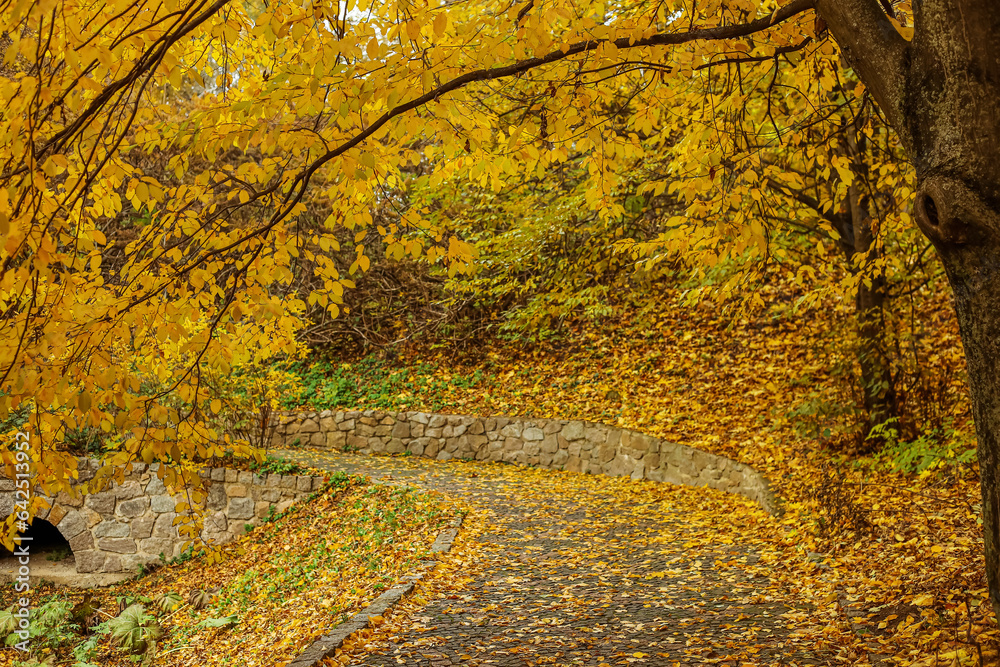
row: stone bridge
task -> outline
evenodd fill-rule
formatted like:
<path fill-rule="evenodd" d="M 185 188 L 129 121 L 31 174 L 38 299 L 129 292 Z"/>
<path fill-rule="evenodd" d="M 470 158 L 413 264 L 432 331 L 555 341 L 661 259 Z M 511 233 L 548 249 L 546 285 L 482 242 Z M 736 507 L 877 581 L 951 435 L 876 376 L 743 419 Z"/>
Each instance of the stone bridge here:
<path fill-rule="evenodd" d="M 52 525 L 70 545 L 76 573 L 116 573 L 124 575 L 135 573 L 140 566 L 177 556 L 183 551 L 185 540 L 174 523 L 179 503 L 188 501 L 184 494 L 172 495 L 157 474 L 157 464 L 132 463 L 121 484 L 111 483 L 105 491 L 84 495 L 61 493 L 54 498 L 46 498 L 51 506 L 34 517 Z M 200 537 L 208 543 L 223 544 L 242 534 L 247 524 L 256 524 L 270 513 L 272 507 L 278 512 L 323 486 L 323 479 L 319 477 L 292 475 L 260 474 L 223 468 L 208 468 L 200 472 L 207 490 L 203 528 Z M 15 509 L 14 481 L 0 477 L 0 516 L 6 517 Z M 100 463 L 90 459 L 78 459 L 78 484 L 92 480 Z"/>

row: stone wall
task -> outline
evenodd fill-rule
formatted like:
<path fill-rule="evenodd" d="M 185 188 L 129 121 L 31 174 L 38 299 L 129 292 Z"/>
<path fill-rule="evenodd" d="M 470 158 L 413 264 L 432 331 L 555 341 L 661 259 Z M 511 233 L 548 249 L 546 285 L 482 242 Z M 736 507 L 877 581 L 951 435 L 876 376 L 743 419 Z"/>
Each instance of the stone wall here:
<path fill-rule="evenodd" d="M 384 412 L 368 410 L 361 412 L 314 412 L 280 415 L 273 428 L 272 446 L 308 446 L 371 454 L 410 454 L 443 460 L 459 458 L 512 463 L 578 472 L 630 477 L 691 486 L 704 486 L 742 495 L 760 504 L 767 512 L 778 513 L 779 507 L 766 479 L 751 467 L 729 459 L 631 430 L 582 421 L 493 417 L 488 418 L 408 412 Z"/>
<path fill-rule="evenodd" d="M 161 553 L 167 558 L 176 557 L 183 550 L 185 541 L 174 524 L 178 502 L 188 502 L 185 495 L 171 495 L 156 473 L 158 464 L 146 465 L 133 463 L 121 484 L 112 484 L 104 491 L 85 495 L 61 493 L 54 498 L 48 498 L 50 507 L 36 516 L 54 525 L 70 544 L 78 573 L 96 573 L 135 572 L 140 565 L 158 561 Z M 323 478 L 309 476 L 258 474 L 223 468 L 209 468 L 201 472 L 207 491 L 202 537 L 207 542 L 223 544 L 243 533 L 246 524 L 256 524 L 274 508 L 279 512 L 323 485 Z M 0 477 L 0 516 L 5 517 L 14 510 L 14 481 Z M 99 466 L 97 460 L 79 459 L 79 484 L 91 480 Z"/>

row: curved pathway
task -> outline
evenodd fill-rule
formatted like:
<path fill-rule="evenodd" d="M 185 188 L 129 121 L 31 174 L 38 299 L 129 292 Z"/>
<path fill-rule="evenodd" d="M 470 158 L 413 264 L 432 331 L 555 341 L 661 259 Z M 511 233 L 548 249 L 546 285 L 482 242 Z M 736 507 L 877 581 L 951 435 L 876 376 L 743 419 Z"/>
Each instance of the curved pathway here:
<path fill-rule="evenodd" d="M 776 558 L 763 540 L 740 537 L 741 527 L 773 521 L 752 503 L 720 493 L 647 482 L 527 469 L 494 464 L 431 461 L 423 458 L 358 456 L 330 451 L 278 451 L 279 456 L 324 469 L 366 474 L 380 482 L 410 485 L 445 494 L 471 509 L 462 538 L 476 540 L 477 564 L 460 594 L 433 600 L 412 616 L 402 632 L 378 637 L 349 664 L 362 665 L 498 665 L 502 666 L 642 664 L 665 665 L 797 665 L 834 663 L 834 650 L 803 629 L 812 622 L 810 611 L 796 607 L 794 592 L 773 583 L 763 561 Z"/>

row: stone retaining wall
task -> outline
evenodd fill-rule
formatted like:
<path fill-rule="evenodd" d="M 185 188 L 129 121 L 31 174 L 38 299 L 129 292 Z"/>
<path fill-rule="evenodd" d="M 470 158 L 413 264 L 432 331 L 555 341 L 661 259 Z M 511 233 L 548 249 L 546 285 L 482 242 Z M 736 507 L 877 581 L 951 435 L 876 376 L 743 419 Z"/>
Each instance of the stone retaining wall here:
<path fill-rule="evenodd" d="M 703 486 L 739 494 L 755 501 L 772 514 L 778 513 L 779 507 L 766 479 L 751 467 L 729 459 L 631 430 L 582 421 L 493 417 L 487 418 L 414 412 L 385 412 L 369 410 L 361 412 L 327 411 L 280 415 L 273 427 L 272 445 L 288 447 L 300 445 L 371 454 L 410 454 L 443 460 L 458 458 L 514 463 L 568 471 L 630 477 L 691 486 Z"/>
<path fill-rule="evenodd" d="M 158 464 L 146 465 L 132 464 L 122 484 L 113 483 L 104 491 L 84 495 L 63 493 L 48 499 L 50 507 L 36 516 L 54 525 L 70 544 L 78 573 L 102 573 L 135 572 L 140 565 L 158 561 L 161 553 L 167 558 L 176 557 L 183 550 L 185 541 L 174 524 L 178 503 L 187 502 L 186 495 L 171 495 L 156 473 Z M 268 515 L 273 506 L 278 513 L 323 485 L 323 478 L 308 476 L 259 474 L 223 468 L 211 468 L 201 471 L 207 490 L 202 538 L 206 541 L 223 545 L 244 532 L 246 524 L 255 524 Z M 14 481 L 0 477 L 0 516 L 5 517 L 13 511 L 15 502 Z M 79 484 L 92 480 L 100 463 L 81 458 L 78 462 Z"/>

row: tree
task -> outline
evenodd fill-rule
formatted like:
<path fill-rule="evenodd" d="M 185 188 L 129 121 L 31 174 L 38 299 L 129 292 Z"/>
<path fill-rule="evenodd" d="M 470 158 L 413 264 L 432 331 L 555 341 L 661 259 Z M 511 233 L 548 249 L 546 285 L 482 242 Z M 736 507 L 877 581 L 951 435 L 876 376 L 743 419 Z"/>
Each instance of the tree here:
<path fill-rule="evenodd" d="M 365 232 L 383 189 L 397 187 L 401 170 L 424 159 L 441 161 L 437 179 L 461 172 L 498 190 L 508 175 L 541 170 L 567 159 L 570 147 L 585 153 L 590 180 L 585 204 L 603 215 L 616 216 L 617 165 L 646 153 L 641 136 L 666 123 L 672 99 L 699 95 L 699 73 L 726 65 L 734 91 L 744 75 L 760 76 L 790 54 L 832 53 L 827 27 L 916 165 L 917 222 L 940 254 L 952 285 L 967 356 L 981 464 L 987 569 L 994 609 L 1000 614 L 1000 380 L 995 370 L 1000 336 L 997 238 L 1000 233 L 1000 45 L 1000 15 L 983 0 L 924 0 L 914 3 L 912 38 L 890 2 L 873 0 L 728 1 L 627 3 L 557 0 L 500 7 L 486 0 L 448 5 L 374 1 L 363 14 L 346 5 L 171 0 L 155 8 L 125 0 L 94 4 L 49 1 L 0 3 L 3 56 L 0 93 L 8 103 L 0 122 L 0 379 L 0 414 L 30 409 L 41 482 L 58 491 L 72 460 L 59 449 L 70 421 L 112 434 L 118 444 L 109 466 L 134 458 L 172 460 L 185 480 L 183 461 L 223 446 L 205 418 L 214 406 L 198 377 L 263 359 L 290 346 L 301 302 L 285 293 L 295 255 L 309 252 L 323 285 L 308 297 L 334 314 L 349 280 L 303 242 L 333 253 L 336 227 Z M 422 211 L 414 210 L 380 232 L 390 254 L 430 255 L 459 269 L 471 258 L 468 243 L 435 229 Z M 630 133 L 605 139 L 595 106 L 618 95 L 618 82 L 629 76 L 646 83 L 628 108 Z M 743 245 L 767 241 L 749 213 L 735 209 L 690 247 L 736 236 Z M 505 115 L 506 88 L 531 91 L 540 100 L 536 112 L 515 122 Z M 325 229 L 304 239 L 297 221 L 314 201 L 330 207 Z M 127 238 L 108 239 L 102 230 L 122 214 L 139 221 Z M 370 263 L 359 240 L 348 273 L 364 271 Z M 183 113 L 174 103 L 182 90 L 195 92 Z M 106 254 L 120 241 L 119 263 L 103 267 Z M 724 157 L 706 145 L 704 166 Z"/>

